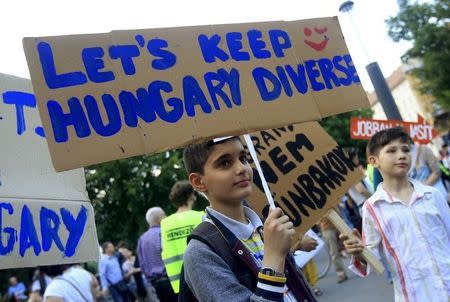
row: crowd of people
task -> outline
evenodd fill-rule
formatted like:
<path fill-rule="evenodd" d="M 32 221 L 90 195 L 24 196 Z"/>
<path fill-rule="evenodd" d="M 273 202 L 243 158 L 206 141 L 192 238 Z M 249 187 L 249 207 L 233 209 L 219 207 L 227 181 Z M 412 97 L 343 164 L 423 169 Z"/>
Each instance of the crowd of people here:
<path fill-rule="evenodd" d="M 107 301 L 120 302 L 143 301 L 314 301 L 322 292 L 317 286 L 317 269 L 313 261 L 307 263 L 302 272 L 297 266 L 292 255 L 296 250 L 311 251 L 317 246 L 317 242 L 308 236 L 296 237 L 293 224 L 280 208 L 271 209 L 263 222 L 244 200 L 252 193 L 252 172 L 245 148 L 237 136 L 185 147 L 183 158 L 189 178 L 174 184 L 168 198 L 176 207 L 176 212 L 169 216 L 159 207 L 150 208 L 145 215 L 149 229 L 139 237 L 135 250 L 126 242 L 118 242 L 117 249 L 111 241 L 102 244 L 103 253 L 98 265 L 98 276 L 93 275 L 80 265 L 60 265 L 37 270 L 30 291 L 13 276 L 7 294 L 11 301 Z M 366 247 L 385 264 L 389 280 L 393 285 L 395 301 L 449 301 L 450 293 L 450 211 L 448 200 L 450 158 L 448 146 L 444 145 L 438 160 L 426 146 L 415 145 L 403 128 L 392 128 L 377 133 L 370 140 L 367 149 L 368 170 L 364 169 L 355 149 L 348 153 L 355 166 L 368 176 L 349 189 L 338 208 L 345 221 L 352 227 L 354 236 L 340 234 L 326 217 L 319 222 L 320 232 L 329 250 L 336 271 L 337 283 L 347 281 L 346 269 L 342 260 L 342 249 L 352 256 L 350 270 L 361 276 L 367 276 L 371 271 L 371 267 L 360 254 Z M 197 191 L 209 200 L 209 206 L 203 211 L 193 211 Z"/>

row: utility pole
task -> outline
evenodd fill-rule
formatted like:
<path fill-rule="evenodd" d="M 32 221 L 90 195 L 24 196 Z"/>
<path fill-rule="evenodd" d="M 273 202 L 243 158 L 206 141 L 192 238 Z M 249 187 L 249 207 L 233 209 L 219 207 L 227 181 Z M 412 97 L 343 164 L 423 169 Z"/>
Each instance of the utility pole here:
<path fill-rule="evenodd" d="M 389 119 L 402 120 L 402 118 L 391 92 L 379 66 L 379 65 L 375 60 L 366 66 L 366 69 L 374 88 L 376 95 L 382 106 L 387 118 Z M 352 9 L 354 4 L 353 1 L 345 1 L 340 5 L 339 10 L 341 13 L 345 13 L 348 15 L 357 38 L 364 53 L 366 57 L 367 62 L 371 61 L 363 44 L 354 21 Z"/>

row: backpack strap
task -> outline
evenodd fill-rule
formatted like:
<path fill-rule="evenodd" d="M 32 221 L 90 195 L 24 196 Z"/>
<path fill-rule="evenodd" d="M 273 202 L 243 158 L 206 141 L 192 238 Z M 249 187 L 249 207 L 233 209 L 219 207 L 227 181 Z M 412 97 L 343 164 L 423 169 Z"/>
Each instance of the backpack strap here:
<path fill-rule="evenodd" d="M 237 264 L 237 260 L 231 252 L 231 248 L 225 239 L 222 234 L 215 225 L 207 221 L 203 221 L 188 237 L 187 242 L 189 243 L 190 240 L 195 239 L 205 244 L 210 248 L 224 260 L 228 265 L 233 272 L 237 271 L 236 270 Z"/>
<path fill-rule="evenodd" d="M 188 243 L 193 239 L 197 240 L 205 244 L 210 248 L 225 261 L 232 271 L 236 274 L 238 269 L 238 261 L 231 252 L 231 249 L 227 242 L 223 236 L 215 225 L 207 221 L 203 221 L 202 223 L 198 225 L 188 237 L 186 242 Z M 184 274 L 184 264 L 182 267 L 180 279 L 180 292 L 178 302 L 185 302 L 198 301 L 195 297 L 188 285 L 185 281 Z"/>

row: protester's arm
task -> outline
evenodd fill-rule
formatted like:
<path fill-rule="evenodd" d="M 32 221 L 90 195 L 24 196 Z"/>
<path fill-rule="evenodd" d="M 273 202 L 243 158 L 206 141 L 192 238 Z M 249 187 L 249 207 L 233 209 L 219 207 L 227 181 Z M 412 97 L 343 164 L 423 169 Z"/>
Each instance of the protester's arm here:
<path fill-rule="evenodd" d="M 423 155 L 425 159 L 425 162 L 430 169 L 431 172 L 429 176 L 424 182 L 425 185 L 433 186 L 440 178 L 441 174 L 441 172 L 439 168 L 439 164 L 438 160 L 432 152 L 428 147 L 422 147 Z"/>
<path fill-rule="evenodd" d="M 99 273 L 101 282 L 101 286 L 104 292 L 106 292 L 108 288 L 109 284 L 106 277 L 107 269 L 105 261 L 100 260 L 99 265 Z"/>
<path fill-rule="evenodd" d="M 369 275 L 371 271 L 370 265 L 368 265 L 361 255 L 362 251 L 365 247 L 374 254 L 377 259 L 381 259 L 380 254 L 381 240 L 381 236 L 375 224 L 374 218 L 368 209 L 368 205 L 366 203 L 363 209 L 363 213 L 362 240 L 357 240 L 349 238 L 346 234 L 341 234 L 340 239 L 344 241 L 344 246 L 347 252 L 352 255 L 352 260 L 349 268 L 355 273 L 362 277 Z M 355 228 L 352 233 L 357 237 L 361 238 L 361 236 Z"/>
<path fill-rule="evenodd" d="M 259 297 L 254 294 L 247 288 L 239 283 L 234 274 L 224 260 L 217 254 L 213 251 L 205 244 L 193 238 L 190 242 L 186 250 L 183 261 L 185 278 L 186 282 L 198 301 L 242 301 L 263 302 L 274 301 Z"/>
<path fill-rule="evenodd" d="M 142 263 L 144 262 L 144 253 L 142 245 L 142 239 L 139 239 L 138 241 L 137 252 L 137 256 L 141 264 L 141 266 L 140 264 L 141 269 L 146 276 L 150 276 L 150 271 L 147 269 L 150 268 L 150 263 L 147 261 L 144 266 Z"/>
<path fill-rule="evenodd" d="M 21 295 L 25 295 L 27 290 L 25 286 L 21 281 L 19 284 L 19 286 L 20 290 L 16 293 L 18 296 Z"/>
<path fill-rule="evenodd" d="M 293 253 L 298 250 L 306 252 L 309 252 L 313 250 L 317 247 L 318 243 L 315 239 L 307 235 L 303 235 L 301 239 L 296 242 L 291 248 L 291 252 Z"/>
<path fill-rule="evenodd" d="M 94 297 L 94 301 L 96 301 L 97 298 L 100 297 L 101 293 L 99 290 L 99 286 L 97 278 L 91 273 L 90 272 L 91 278 L 90 286 L 92 295 Z"/>

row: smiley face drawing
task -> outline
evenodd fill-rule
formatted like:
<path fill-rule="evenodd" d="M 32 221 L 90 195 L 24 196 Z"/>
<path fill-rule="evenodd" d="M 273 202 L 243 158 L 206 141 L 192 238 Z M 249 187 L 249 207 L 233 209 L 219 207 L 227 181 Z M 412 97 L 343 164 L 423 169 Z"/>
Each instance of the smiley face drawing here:
<path fill-rule="evenodd" d="M 322 51 L 326 46 L 329 40 L 328 36 L 325 34 L 328 30 L 326 26 L 322 28 L 320 28 L 314 27 L 314 32 L 320 35 L 323 35 L 323 40 L 319 43 L 305 39 L 304 42 L 309 46 L 317 51 Z M 309 27 L 305 27 L 304 29 L 304 33 L 306 37 L 310 37 L 311 36 L 313 32 Z"/>

